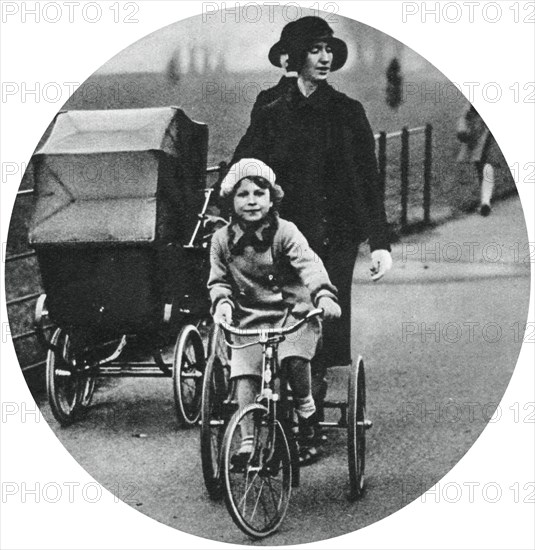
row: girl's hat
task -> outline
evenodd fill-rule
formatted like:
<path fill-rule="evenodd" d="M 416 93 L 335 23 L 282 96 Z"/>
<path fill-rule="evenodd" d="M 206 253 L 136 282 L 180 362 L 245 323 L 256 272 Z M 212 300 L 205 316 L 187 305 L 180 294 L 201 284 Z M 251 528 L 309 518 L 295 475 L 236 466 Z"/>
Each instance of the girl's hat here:
<path fill-rule="evenodd" d="M 273 169 L 259 159 L 251 158 L 243 158 L 231 166 L 231 167 L 221 183 L 220 193 L 221 197 L 227 197 L 231 195 L 235 187 L 243 179 L 249 177 L 260 176 L 270 183 L 271 199 L 274 201 L 280 201 L 284 195 L 282 188 L 276 183 L 276 177 Z"/>
<path fill-rule="evenodd" d="M 309 48 L 311 44 L 317 41 L 324 41 L 328 43 L 332 50 L 333 54 L 333 58 L 331 66 L 331 72 L 338 70 L 345 64 L 348 56 L 348 51 L 346 43 L 340 39 L 333 36 L 334 32 L 325 20 L 314 16 L 307 16 L 300 19 L 290 22 L 283 28 L 279 42 L 273 45 L 269 52 L 268 57 L 272 65 L 281 68 L 280 57 L 284 53 L 288 54 L 304 52 Z"/>

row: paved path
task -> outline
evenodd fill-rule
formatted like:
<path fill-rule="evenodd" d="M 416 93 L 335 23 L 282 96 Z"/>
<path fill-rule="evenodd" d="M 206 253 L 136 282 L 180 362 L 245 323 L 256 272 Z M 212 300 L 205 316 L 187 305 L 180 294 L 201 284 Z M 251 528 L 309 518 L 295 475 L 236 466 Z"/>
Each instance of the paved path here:
<path fill-rule="evenodd" d="M 459 460 L 477 438 L 500 399 L 512 374 L 520 347 L 518 332 L 526 322 L 529 292 L 529 252 L 520 203 L 512 199 L 497 205 L 489 219 L 475 214 L 445 224 L 426 233 L 408 237 L 394 247 L 395 269 L 379 284 L 368 280 L 368 257 L 357 261 L 354 300 L 356 326 L 355 353 L 361 353 L 366 361 L 369 416 L 373 417 L 374 427 L 368 434 L 367 491 L 360 503 L 348 503 L 345 432 L 333 430 L 322 461 L 303 471 L 301 487 L 294 492 L 288 517 L 279 533 L 259 545 L 295 544 L 324 539 L 358 529 L 393 513 L 439 480 Z M 205 494 L 201 474 L 197 430 L 177 431 L 174 415 L 170 380 L 128 379 L 104 383 L 86 420 L 67 429 L 59 429 L 45 404 L 42 411 L 67 449 L 97 480 L 112 491 L 121 486 L 121 497 L 136 509 L 168 525 L 212 539 L 236 543 L 250 543 L 232 523 L 223 504 L 210 502 Z M 331 369 L 331 396 L 341 398 L 346 395 L 345 368 Z"/>

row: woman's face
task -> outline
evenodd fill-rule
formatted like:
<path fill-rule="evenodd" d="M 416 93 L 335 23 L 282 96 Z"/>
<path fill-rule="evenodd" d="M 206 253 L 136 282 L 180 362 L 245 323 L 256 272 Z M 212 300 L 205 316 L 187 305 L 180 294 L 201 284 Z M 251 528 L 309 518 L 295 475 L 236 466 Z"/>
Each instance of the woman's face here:
<path fill-rule="evenodd" d="M 309 49 L 303 66 L 300 72 L 300 76 L 306 81 L 317 83 L 327 79 L 331 67 L 333 56 L 331 48 L 326 41 L 317 41 Z"/>
<path fill-rule="evenodd" d="M 246 223 L 252 223 L 260 221 L 266 217 L 273 205 L 270 195 L 269 189 L 264 189 L 260 187 L 250 179 L 245 178 L 239 183 L 234 196 L 233 201 L 234 213 Z"/>

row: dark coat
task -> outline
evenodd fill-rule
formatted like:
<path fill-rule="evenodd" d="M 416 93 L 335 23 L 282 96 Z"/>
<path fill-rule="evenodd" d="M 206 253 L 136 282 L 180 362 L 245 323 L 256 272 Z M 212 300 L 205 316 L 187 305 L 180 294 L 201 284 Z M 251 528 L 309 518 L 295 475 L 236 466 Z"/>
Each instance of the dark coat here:
<path fill-rule="evenodd" d="M 290 86 L 294 85 L 297 79 L 296 77 L 291 77 L 283 76 L 276 85 L 259 93 L 256 99 L 251 112 L 251 124 L 255 118 L 256 118 L 262 107 L 270 104 L 284 95 Z"/>
<path fill-rule="evenodd" d="M 285 193 L 280 215 L 294 222 L 304 234 L 311 246 L 319 255 L 334 242 L 338 244 L 360 242 L 369 237 L 371 249 L 389 249 L 389 243 L 385 211 L 378 175 L 373 134 L 362 105 L 324 83 L 308 98 L 303 97 L 294 80 L 288 87 L 284 95 L 260 108 L 252 119 L 252 123 L 236 149 L 233 162 L 243 158 L 259 158 L 272 167 Z"/>
<path fill-rule="evenodd" d="M 457 159 L 458 162 L 471 162 L 481 165 L 481 169 L 484 164 L 490 164 L 494 167 L 498 167 L 503 164 L 501 152 L 493 136 L 477 111 L 471 105 L 470 108 L 464 112 L 458 122 L 457 131 L 457 137 L 462 143 Z"/>
<path fill-rule="evenodd" d="M 280 216 L 294 222 L 307 239 L 312 249 L 322 258 L 333 283 L 338 288 L 342 319 L 326 327 L 321 360 L 328 361 L 330 365 L 347 364 L 350 360 L 351 292 L 352 274 L 359 243 L 368 238 L 371 250 L 380 249 L 390 250 L 383 195 L 378 177 L 374 136 L 362 105 L 323 82 L 308 99 L 300 92 L 294 79 L 283 95 L 258 110 L 249 128 L 236 149 L 233 162 L 243 158 L 258 158 L 272 167 L 285 194 L 280 210 Z"/>

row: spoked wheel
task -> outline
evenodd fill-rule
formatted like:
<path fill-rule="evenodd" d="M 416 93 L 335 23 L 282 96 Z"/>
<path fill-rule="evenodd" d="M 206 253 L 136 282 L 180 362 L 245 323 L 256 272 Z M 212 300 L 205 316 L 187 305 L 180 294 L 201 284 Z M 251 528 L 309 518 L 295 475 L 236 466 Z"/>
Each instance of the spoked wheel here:
<path fill-rule="evenodd" d="M 348 417 L 347 421 L 348 429 L 348 461 L 350 485 L 350 500 L 356 500 L 363 494 L 364 488 L 365 455 L 366 413 L 365 378 L 363 359 L 359 357 L 356 363 L 352 364 L 349 377 L 348 396 Z"/>
<path fill-rule="evenodd" d="M 68 333 L 58 327 L 54 333 L 50 342 L 54 348 L 48 351 L 46 363 L 46 377 L 47 395 L 52 412 L 57 421 L 64 426 L 71 424 L 75 420 L 82 398 L 82 378 L 80 372 L 77 372 Z"/>
<path fill-rule="evenodd" d="M 223 494 L 220 470 L 220 454 L 225 428 L 234 408 L 230 401 L 230 369 L 226 357 L 222 357 L 218 352 L 221 342 L 217 342 L 222 338 L 224 347 L 224 336 L 220 327 L 214 325 L 211 329 L 209 344 L 208 348 L 211 352 L 204 375 L 202 397 L 201 424 L 201 436 L 200 440 L 202 468 L 205 485 L 211 499 L 218 500 L 222 498 Z"/>
<path fill-rule="evenodd" d="M 202 388 L 202 380 L 206 362 L 204 349 L 201 337 L 195 326 L 187 324 L 181 331 L 178 337 L 174 352 L 173 367 L 173 384 L 176 410 L 179 423 L 184 426 L 190 427 L 196 424 L 200 416 Z"/>
<path fill-rule="evenodd" d="M 91 404 L 94 394 L 96 385 L 96 381 L 97 377 L 94 372 L 90 370 L 83 374 L 82 383 L 81 382 L 82 388 L 80 402 L 80 408 L 81 412 L 85 411 Z"/>
<path fill-rule="evenodd" d="M 252 404 L 234 414 L 226 430 L 222 448 L 221 465 L 226 506 L 233 520 L 242 531 L 253 538 L 262 538 L 272 534 L 279 528 L 287 512 L 291 491 L 291 461 L 289 445 L 282 426 L 278 421 L 274 422 L 266 408 L 258 404 Z M 235 458 L 240 448 L 242 433 L 254 433 L 254 449 L 246 464 L 239 464 Z"/>

